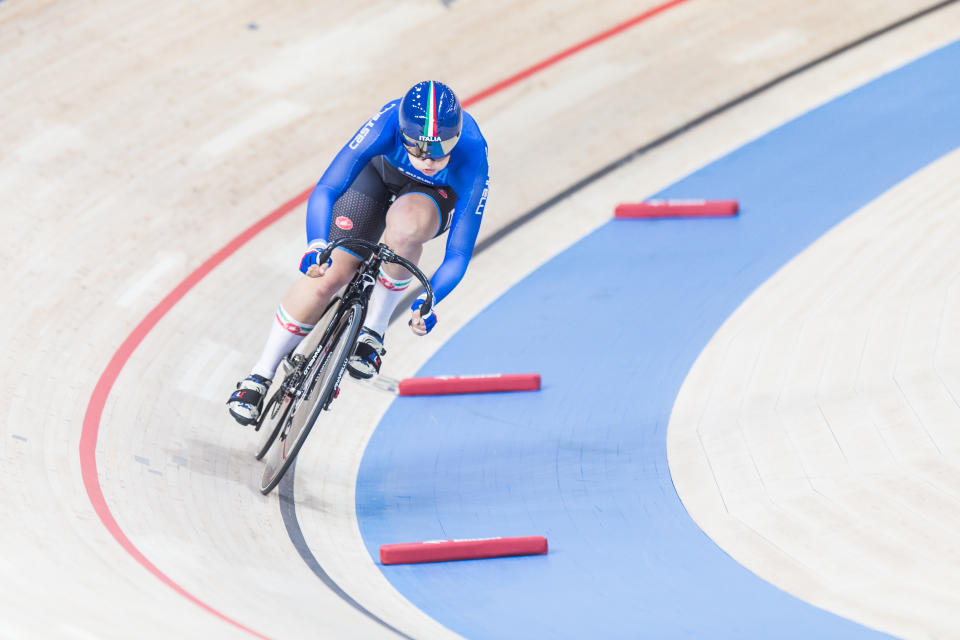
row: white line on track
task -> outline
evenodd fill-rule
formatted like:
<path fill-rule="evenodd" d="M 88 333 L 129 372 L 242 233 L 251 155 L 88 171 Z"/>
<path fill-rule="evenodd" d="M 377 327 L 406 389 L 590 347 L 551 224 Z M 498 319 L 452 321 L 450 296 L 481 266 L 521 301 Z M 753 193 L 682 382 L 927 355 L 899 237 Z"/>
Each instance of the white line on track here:
<path fill-rule="evenodd" d="M 243 378 L 254 364 L 250 354 L 236 350 L 232 350 L 226 353 L 210 376 L 206 378 L 206 383 L 201 387 L 195 388 L 194 394 L 202 398 L 219 400 L 221 396 L 228 395 L 233 387 L 223 388 L 222 380 L 231 380 L 239 376 Z"/>
<path fill-rule="evenodd" d="M 203 378 L 202 374 L 210 363 L 214 361 L 217 355 L 224 347 L 207 338 L 202 337 L 197 340 L 197 346 L 187 354 L 183 361 L 180 369 L 176 387 L 180 391 L 186 393 L 194 393 L 196 388 L 200 385 Z"/>
<path fill-rule="evenodd" d="M 404 4 L 391 8 L 381 6 L 364 9 L 356 6 L 351 15 L 325 26 L 314 37 L 285 45 L 275 55 L 264 58 L 254 69 L 244 74 L 245 81 L 259 89 L 269 91 L 288 91 L 303 84 L 304 78 L 311 78 L 317 83 L 336 82 L 348 74 L 359 75 L 370 72 L 370 62 L 383 56 L 389 58 L 394 41 L 389 38 L 358 37 L 362 34 L 395 33 L 414 27 L 430 16 L 442 15 L 443 11 L 440 7 L 425 3 Z"/>
<path fill-rule="evenodd" d="M 750 42 L 745 46 L 735 50 L 728 56 L 728 60 L 736 64 L 743 64 L 752 63 L 786 53 L 796 48 L 806 45 L 806 39 L 802 33 L 792 30 L 783 30 L 772 34 L 766 38 Z"/>
<path fill-rule="evenodd" d="M 15 154 L 19 162 L 26 163 L 40 163 L 59 156 L 68 151 L 82 149 L 87 142 L 86 136 L 80 128 L 72 126 L 51 123 L 49 126 L 45 125 L 42 132 L 31 138 L 17 149 Z"/>
<path fill-rule="evenodd" d="M 103 636 L 66 624 L 62 624 L 60 629 L 64 634 L 65 636 L 82 640 L 101 640 Z"/>
<path fill-rule="evenodd" d="M 268 105 L 246 119 L 239 122 L 232 127 L 216 136 L 200 147 L 200 151 L 203 155 L 212 156 L 220 156 L 241 146 L 247 141 L 262 133 L 280 128 L 308 114 L 310 110 L 307 106 L 290 100 L 280 100 Z"/>
<path fill-rule="evenodd" d="M 131 307 L 141 295 L 149 291 L 169 272 L 183 263 L 185 259 L 184 254 L 180 253 L 160 254 L 154 264 L 142 275 L 137 277 L 135 283 L 130 287 L 118 298 L 116 303 L 119 307 L 126 308 Z"/>

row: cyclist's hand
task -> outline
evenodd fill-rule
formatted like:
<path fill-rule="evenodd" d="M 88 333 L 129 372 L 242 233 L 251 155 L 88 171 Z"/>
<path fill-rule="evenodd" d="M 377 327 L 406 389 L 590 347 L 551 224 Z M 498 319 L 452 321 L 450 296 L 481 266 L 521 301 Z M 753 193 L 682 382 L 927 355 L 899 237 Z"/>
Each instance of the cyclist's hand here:
<path fill-rule="evenodd" d="M 325 249 L 327 242 L 322 240 L 316 240 L 309 245 L 307 250 L 301 260 L 300 271 L 310 277 L 318 277 L 322 276 L 332 263 L 332 260 L 328 258 L 325 264 L 318 264 L 317 259 L 320 253 Z"/>
<path fill-rule="evenodd" d="M 315 278 L 323 276 L 328 269 L 329 265 L 325 263 L 320 265 L 316 264 L 311 265 L 307 270 L 305 274 L 310 277 Z"/>
<path fill-rule="evenodd" d="M 432 308 L 426 318 L 421 317 L 420 308 L 424 302 L 424 298 L 418 298 L 413 304 L 411 308 L 413 311 L 409 325 L 413 333 L 420 336 L 426 335 L 433 329 L 437 322 L 437 315 Z"/>

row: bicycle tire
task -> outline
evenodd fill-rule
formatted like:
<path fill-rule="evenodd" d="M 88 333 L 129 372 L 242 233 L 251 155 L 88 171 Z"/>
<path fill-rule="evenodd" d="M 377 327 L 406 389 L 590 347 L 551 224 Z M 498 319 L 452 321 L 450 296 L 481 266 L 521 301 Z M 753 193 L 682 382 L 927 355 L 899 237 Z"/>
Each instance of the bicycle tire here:
<path fill-rule="evenodd" d="M 260 491 L 265 495 L 275 488 L 293 462 L 323 409 L 327 406 L 344 373 L 347 359 L 351 355 L 362 327 L 363 307 L 361 302 L 355 300 L 339 319 L 339 323 L 324 348 L 327 353 L 323 354 L 314 365 L 314 370 L 308 372 L 307 391 L 303 398 L 295 399 L 289 406 L 278 446 L 272 447 L 261 478 Z"/>
<path fill-rule="evenodd" d="M 290 397 L 283 392 L 282 388 L 277 388 L 268 401 L 264 408 L 262 421 L 258 429 L 262 430 L 262 435 L 255 458 L 260 461 L 273 444 L 280 431 L 290 405 Z"/>
<path fill-rule="evenodd" d="M 290 405 L 290 397 L 282 390 L 282 384 L 288 375 L 294 372 L 289 361 L 286 357 L 278 367 L 273 383 L 268 391 L 268 399 L 255 430 L 262 433 L 254 459 L 261 460 L 275 441 L 282 427 Z M 332 297 L 321 317 L 317 322 L 315 330 L 319 333 L 330 322 L 332 315 L 340 300 L 340 295 Z M 312 352 L 319 340 L 312 330 L 309 335 L 303 339 L 291 356 L 295 354 L 307 355 L 307 351 Z"/>

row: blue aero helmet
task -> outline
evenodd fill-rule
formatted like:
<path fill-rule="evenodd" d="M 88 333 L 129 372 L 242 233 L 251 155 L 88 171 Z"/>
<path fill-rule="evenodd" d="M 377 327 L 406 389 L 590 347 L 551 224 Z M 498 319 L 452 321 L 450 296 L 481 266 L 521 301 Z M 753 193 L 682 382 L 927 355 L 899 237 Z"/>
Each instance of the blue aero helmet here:
<path fill-rule="evenodd" d="M 442 83 L 434 81 L 423 81 L 413 86 L 402 98 L 399 111 L 399 125 L 402 142 L 409 152 L 416 157 L 437 159 L 450 154 L 460 137 L 462 122 L 462 113 L 458 98 L 451 89 Z"/>

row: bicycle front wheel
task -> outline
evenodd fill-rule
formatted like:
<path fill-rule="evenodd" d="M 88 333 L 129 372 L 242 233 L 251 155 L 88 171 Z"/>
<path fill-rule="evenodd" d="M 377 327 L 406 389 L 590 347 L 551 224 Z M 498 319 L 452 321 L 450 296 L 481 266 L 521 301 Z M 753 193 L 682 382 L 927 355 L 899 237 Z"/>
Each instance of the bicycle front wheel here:
<path fill-rule="evenodd" d="M 300 358 L 307 359 L 315 349 L 325 328 L 329 324 L 340 301 L 340 296 L 336 295 L 328 304 L 322 316 L 308 336 L 303 339 L 292 354 L 282 360 L 275 373 L 273 381 L 267 395 L 268 399 L 256 428 L 260 435 L 255 458 L 260 461 L 270 448 L 281 431 L 292 399 L 282 388 L 288 375 L 300 373 L 294 363 Z"/>
<path fill-rule="evenodd" d="M 268 393 L 269 399 L 264 407 L 260 423 L 257 428 L 260 432 L 260 439 L 255 458 L 260 461 L 270 448 L 280 431 L 290 403 L 290 397 L 281 389 L 282 379 Z"/>
<path fill-rule="evenodd" d="M 277 485 L 292 463 L 323 409 L 329 404 L 342 378 L 347 360 L 352 353 L 361 329 L 363 310 L 361 302 L 354 302 L 340 318 L 326 343 L 318 347 L 322 352 L 307 375 L 301 388 L 304 393 L 293 400 L 288 408 L 279 442 L 271 448 L 262 477 L 260 489 L 265 496 Z"/>

